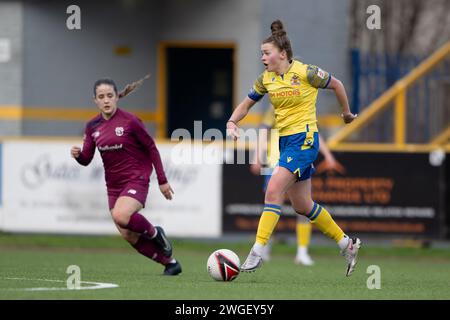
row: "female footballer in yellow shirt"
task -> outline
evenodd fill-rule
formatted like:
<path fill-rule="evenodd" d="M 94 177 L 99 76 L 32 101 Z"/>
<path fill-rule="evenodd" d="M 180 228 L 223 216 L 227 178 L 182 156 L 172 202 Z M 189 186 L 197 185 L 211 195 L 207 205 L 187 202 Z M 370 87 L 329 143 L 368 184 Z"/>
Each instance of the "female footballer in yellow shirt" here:
<path fill-rule="evenodd" d="M 278 165 L 274 170 L 267 187 L 265 195 L 265 204 L 259 223 L 255 242 L 246 260 L 241 267 L 241 271 L 253 271 L 260 267 L 262 263 L 261 255 L 278 221 L 286 192 L 295 211 L 299 214 L 304 215 L 321 231 L 330 238 L 336 241 L 347 263 L 346 273 L 347 277 L 354 271 L 361 242 L 359 238 L 349 238 L 334 221 L 327 210 L 312 200 L 311 195 L 311 175 L 314 171 L 312 164 L 317 156 L 319 148 L 319 140 L 316 115 L 316 104 L 318 88 L 333 90 L 343 110 L 342 116 L 345 123 L 351 123 L 356 117 L 350 110 L 345 89 L 341 81 L 316 66 L 306 64 L 294 59 L 291 44 L 281 21 L 277 20 L 271 24 L 272 34 L 261 44 L 262 60 L 266 70 L 257 78 L 250 93 L 236 108 L 227 123 L 227 135 L 236 140 L 239 136 L 239 129 L 237 124 L 248 114 L 250 108 L 267 93 L 275 111 L 275 128 L 279 133 L 279 146 L 280 156 Z"/>
<path fill-rule="evenodd" d="M 256 175 L 265 175 L 263 188 L 264 194 L 271 176 L 271 171 L 277 166 L 279 158 L 278 142 L 279 138 L 277 130 L 272 130 L 275 124 L 275 115 L 272 105 L 264 113 L 261 123 L 259 127 L 258 141 L 254 155 L 254 160 L 250 167 L 250 171 Z M 308 252 L 312 228 L 310 221 L 303 215 L 297 215 L 296 231 L 297 241 L 297 253 L 294 260 L 296 264 L 308 266 L 314 265 L 314 261 L 311 258 Z M 324 157 L 323 161 L 317 168 L 322 167 L 334 170 L 343 170 L 341 164 L 337 161 L 325 142 L 319 133 L 319 151 Z M 263 262 L 270 261 L 271 242 L 271 238 L 264 248 L 262 255 Z M 290 205 L 289 197 L 285 193 L 285 198 L 284 203 Z"/>

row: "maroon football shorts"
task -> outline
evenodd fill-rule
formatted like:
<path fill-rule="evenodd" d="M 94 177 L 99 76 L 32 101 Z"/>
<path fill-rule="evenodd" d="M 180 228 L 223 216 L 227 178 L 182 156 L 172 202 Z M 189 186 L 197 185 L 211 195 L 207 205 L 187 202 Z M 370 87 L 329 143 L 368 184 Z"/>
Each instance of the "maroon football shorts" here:
<path fill-rule="evenodd" d="M 145 204 L 148 192 L 149 187 L 148 183 L 146 184 L 135 182 L 128 182 L 125 186 L 116 188 L 108 188 L 108 201 L 110 209 L 114 208 L 116 202 L 119 197 L 123 196 L 127 196 L 135 199 L 141 203 L 145 208 Z"/>

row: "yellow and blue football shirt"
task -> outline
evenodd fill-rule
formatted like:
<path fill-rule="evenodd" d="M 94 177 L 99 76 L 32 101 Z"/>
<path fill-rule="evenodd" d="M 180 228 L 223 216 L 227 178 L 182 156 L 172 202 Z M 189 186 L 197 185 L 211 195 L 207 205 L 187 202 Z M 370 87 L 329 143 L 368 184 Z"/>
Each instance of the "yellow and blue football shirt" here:
<path fill-rule="evenodd" d="M 307 65 L 294 60 L 285 74 L 278 75 L 273 72 L 266 71 L 259 76 L 249 94 L 249 98 L 255 101 L 259 100 L 267 93 L 274 108 L 275 120 L 270 118 L 269 109 L 264 116 L 262 124 L 268 127 L 272 124 L 279 137 L 279 150 L 278 165 L 286 168 L 298 176 L 298 180 L 307 180 L 314 171 L 313 163 L 319 150 L 316 111 L 316 105 L 318 89 L 327 87 L 332 79 L 329 73 L 313 65 Z M 275 164 L 274 158 L 278 153 L 271 138 L 270 149 L 268 156 L 271 167 Z"/>
<path fill-rule="evenodd" d="M 306 64 L 294 59 L 286 73 L 278 75 L 274 72 L 264 71 L 256 80 L 248 96 L 251 100 L 258 101 L 267 93 L 275 111 L 275 129 L 278 129 L 280 137 L 308 131 L 317 132 L 316 105 L 318 90 L 320 88 L 326 88 L 331 80 L 329 73 L 316 66 Z"/>

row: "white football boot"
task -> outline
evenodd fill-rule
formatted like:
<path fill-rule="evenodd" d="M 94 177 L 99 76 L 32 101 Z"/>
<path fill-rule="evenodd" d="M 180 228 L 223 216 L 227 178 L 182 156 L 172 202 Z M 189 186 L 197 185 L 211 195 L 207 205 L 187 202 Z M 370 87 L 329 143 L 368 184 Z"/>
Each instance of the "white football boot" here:
<path fill-rule="evenodd" d="M 267 262 L 271 260 L 271 253 L 272 245 L 272 241 L 269 240 L 269 241 L 264 247 L 262 251 L 261 257 L 263 261 L 263 262 Z"/>
<path fill-rule="evenodd" d="M 357 263 L 357 260 L 358 252 L 361 246 L 361 240 L 358 238 L 351 238 L 346 248 L 345 249 L 341 251 L 341 255 L 344 256 L 347 262 L 346 277 L 350 276 L 353 272 Z"/>
<path fill-rule="evenodd" d="M 261 256 L 257 254 L 253 248 L 252 248 L 247 258 L 243 264 L 241 265 L 240 270 L 244 272 L 253 272 L 260 267 L 261 267 L 263 260 Z"/>

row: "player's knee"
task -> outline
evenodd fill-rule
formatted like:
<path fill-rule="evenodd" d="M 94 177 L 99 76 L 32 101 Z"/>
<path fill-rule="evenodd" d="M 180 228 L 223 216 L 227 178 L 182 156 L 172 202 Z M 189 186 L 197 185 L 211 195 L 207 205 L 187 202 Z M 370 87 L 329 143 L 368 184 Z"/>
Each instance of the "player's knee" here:
<path fill-rule="evenodd" d="M 295 209 L 295 211 L 298 215 L 302 216 L 306 216 L 307 212 L 306 214 L 305 212 L 301 210 Z"/>
<path fill-rule="evenodd" d="M 279 194 L 275 193 L 268 193 L 267 191 L 265 198 L 265 203 L 278 203 L 282 202 L 282 198 Z"/>
<path fill-rule="evenodd" d="M 295 204 L 294 209 L 297 214 L 304 216 L 308 215 L 311 210 L 311 207 L 309 203 L 311 201 L 297 201 L 299 202 Z"/>
<path fill-rule="evenodd" d="M 129 221 L 129 217 L 127 213 L 119 209 L 114 209 L 112 213 L 112 217 L 115 223 L 121 227 L 124 228 L 128 227 L 127 226 Z"/>
<path fill-rule="evenodd" d="M 266 191 L 265 198 L 265 202 L 268 203 L 280 203 L 283 201 L 284 197 L 284 195 L 277 190 L 273 188 L 268 188 Z"/>

